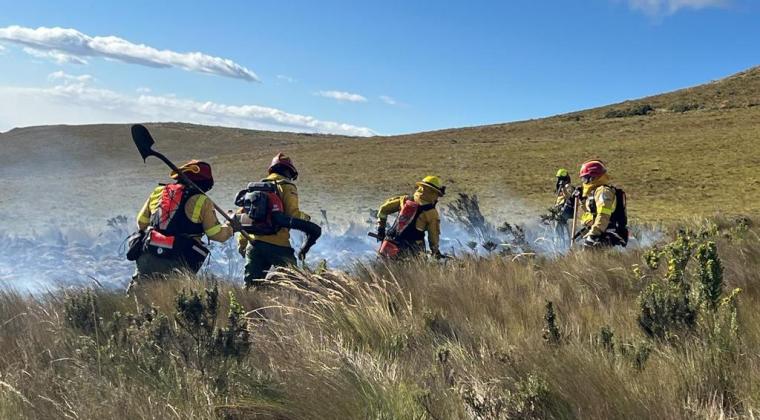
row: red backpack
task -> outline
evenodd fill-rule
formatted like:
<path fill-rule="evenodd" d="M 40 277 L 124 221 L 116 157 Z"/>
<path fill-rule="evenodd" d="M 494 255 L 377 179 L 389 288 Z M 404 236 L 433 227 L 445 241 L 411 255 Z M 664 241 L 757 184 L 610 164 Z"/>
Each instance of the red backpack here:
<path fill-rule="evenodd" d="M 421 213 L 435 207 L 434 204 L 419 205 L 412 197 L 407 197 L 402 205 L 397 218 L 389 230 L 385 239 L 382 244 L 379 251 L 380 255 L 391 258 L 397 256 L 401 251 L 415 246 L 418 241 L 424 240 L 424 233 L 417 230 L 415 225 L 418 218 Z"/>
<path fill-rule="evenodd" d="M 262 182 L 253 182 L 249 183 L 246 189 L 239 192 L 235 201 L 236 205 L 243 208 L 243 217 L 241 221 L 245 231 L 255 235 L 272 235 L 277 233 L 282 228 L 275 223 L 275 213 L 284 213 L 284 206 L 282 200 L 279 195 L 276 182 L 270 181 L 264 181 Z"/>

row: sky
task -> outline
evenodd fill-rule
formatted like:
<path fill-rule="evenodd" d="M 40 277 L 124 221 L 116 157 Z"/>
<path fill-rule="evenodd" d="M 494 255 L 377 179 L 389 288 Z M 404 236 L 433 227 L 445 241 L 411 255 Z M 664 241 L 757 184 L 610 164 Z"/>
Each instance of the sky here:
<path fill-rule="evenodd" d="M 0 1 L 0 131 L 30 125 L 175 121 L 271 130 L 358 135 L 388 135 L 531 119 L 594 107 L 709 82 L 760 64 L 760 0 L 580 0 L 448 1 L 380 0 L 196 1 Z"/>

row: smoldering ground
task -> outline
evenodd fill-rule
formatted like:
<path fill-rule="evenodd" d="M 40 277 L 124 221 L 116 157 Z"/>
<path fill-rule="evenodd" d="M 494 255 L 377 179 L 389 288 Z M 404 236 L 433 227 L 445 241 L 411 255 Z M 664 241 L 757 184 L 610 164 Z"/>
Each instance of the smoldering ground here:
<path fill-rule="evenodd" d="M 134 269 L 134 264 L 125 259 L 125 239 L 134 229 L 134 222 L 131 217 L 117 216 L 98 225 L 62 226 L 52 221 L 43 222 L 33 232 L 22 234 L 0 228 L 0 286 L 38 293 L 51 288 L 88 286 L 115 289 L 125 287 Z M 557 233 L 554 227 L 535 220 L 507 221 L 515 215 L 496 216 L 492 220 L 483 216 L 477 198 L 467 206 L 463 198 L 474 199 L 464 194 L 447 205 L 441 205 L 442 221 L 441 251 L 453 257 L 476 256 L 495 256 L 513 258 L 518 255 L 539 255 L 553 257 L 567 252 L 569 248 L 567 238 Z M 375 258 L 378 242 L 366 234 L 374 228 L 373 210 L 368 208 L 361 213 L 335 215 L 323 210 L 313 218 L 323 226 L 323 235 L 307 257 L 306 264 L 312 268 L 324 263 L 331 268 L 350 270 L 355 263 Z M 238 253 L 235 241 L 231 240 L 224 244 L 212 243 L 210 257 L 203 269 L 203 273 L 234 281 L 242 279 L 244 261 Z M 630 248 L 649 246 L 663 236 L 654 229 L 634 228 Z M 301 233 L 294 232 L 293 246 L 297 249 L 303 240 Z"/>

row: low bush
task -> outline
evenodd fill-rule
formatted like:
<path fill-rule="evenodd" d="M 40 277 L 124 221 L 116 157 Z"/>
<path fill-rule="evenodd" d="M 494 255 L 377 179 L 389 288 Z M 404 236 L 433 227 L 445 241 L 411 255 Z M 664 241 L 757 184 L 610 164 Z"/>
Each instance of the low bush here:
<path fill-rule="evenodd" d="M 620 108 L 612 109 L 608 111 L 604 114 L 604 118 L 622 118 L 638 116 L 645 116 L 650 114 L 656 110 L 649 104 L 641 104 L 639 105 L 635 105 L 625 108 Z"/>

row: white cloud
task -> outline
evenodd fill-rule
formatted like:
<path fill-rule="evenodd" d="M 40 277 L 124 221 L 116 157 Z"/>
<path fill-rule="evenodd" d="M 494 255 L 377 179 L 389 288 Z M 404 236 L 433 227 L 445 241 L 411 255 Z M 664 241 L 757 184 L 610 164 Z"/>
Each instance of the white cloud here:
<path fill-rule="evenodd" d="M 0 45 L 0 54 L 4 53 L 6 50 L 6 48 L 2 45 Z"/>
<path fill-rule="evenodd" d="M 395 99 L 389 96 L 385 95 L 381 95 L 379 98 L 380 100 L 389 105 L 397 105 L 398 103 L 399 102 Z"/>
<path fill-rule="evenodd" d="M 151 93 L 152 91 L 150 88 L 146 87 L 140 87 L 136 89 L 137 94 L 138 93 L 143 94 Z"/>
<path fill-rule="evenodd" d="M 315 95 L 327 98 L 334 99 L 338 101 L 349 102 L 356 102 L 354 103 L 363 102 L 367 102 L 367 100 L 364 96 L 354 93 L 339 91 L 332 90 L 330 91 L 320 91 L 315 93 Z"/>
<path fill-rule="evenodd" d="M 23 50 L 26 53 L 34 57 L 43 59 L 50 60 L 60 65 L 67 64 L 72 64 L 83 65 L 87 64 L 87 61 L 78 57 L 57 51 L 44 51 L 35 49 L 28 47 L 24 47 Z"/>
<path fill-rule="evenodd" d="M 151 95 L 146 92 L 137 96 L 129 95 L 91 86 L 92 77 L 67 75 L 61 71 L 50 75 L 51 80 L 62 82 L 52 87 L 19 88 L 15 87 L 0 87 L 0 97 L 5 98 L 0 103 L 0 120 L 6 129 L 14 126 L 52 124 L 118 123 L 142 121 L 178 121 L 211 125 L 218 125 L 267 130 L 328 133 L 361 136 L 370 136 L 375 134 L 371 129 L 338 122 L 320 120 L 310 116 L 289 113 L 278 109 L 255 105 L 228 105 L 208 101 L 204 102 L 188 99 L 181 99 L 171 95 Z"/>
<path fill-rule="evenodd" d="M 280 74 L 275 77 L 279 80 L 286 81 L 284 82 L 291 83 L 295 83 L 297 80 L 295 78 L 285 75 Z"/>
<path fill-rule="evenodd" d="M 696 10 L 711 7 L 719 7 L 726 6 L 731 0 L 628 0 L 629 5 L 635 10 L 639 10 L 651 15 L 663 15 L 672 14 L 682 9 L 694 9 Z"/>
<path fill-rule="evenodd" d="M 58 81 L 60 80 L 64 82 L 64 84 L 71 83 L 91 83 L 94 79 L 91 75 L 85 74 L 76 76 L 68 74 L 62 71 L 57 71 L 48 75 L 48 79 L 52 81 Z"/>
<path fill-rule="evenodd" d="M 101 57 L 144 66 L 166 68 L 172 67 L 200 73 L 212 74 L 251 81 L 259 81 L 258 76 L 252 71 L 229 59 L 211 56 L 198 52 L 181 53 L 169 50 L 161 50 L 142 44 L 136 44 L 116 36 L 90 36 L 73 29 L 57 27 L 53 28 L 41 27 L 36 29 L 17 26 L 0 28 L 0 40 L 14 43 L 24 46 L 27 53 L 52 59 L 60 63 L 85 63 L 84 57 Z"/>

